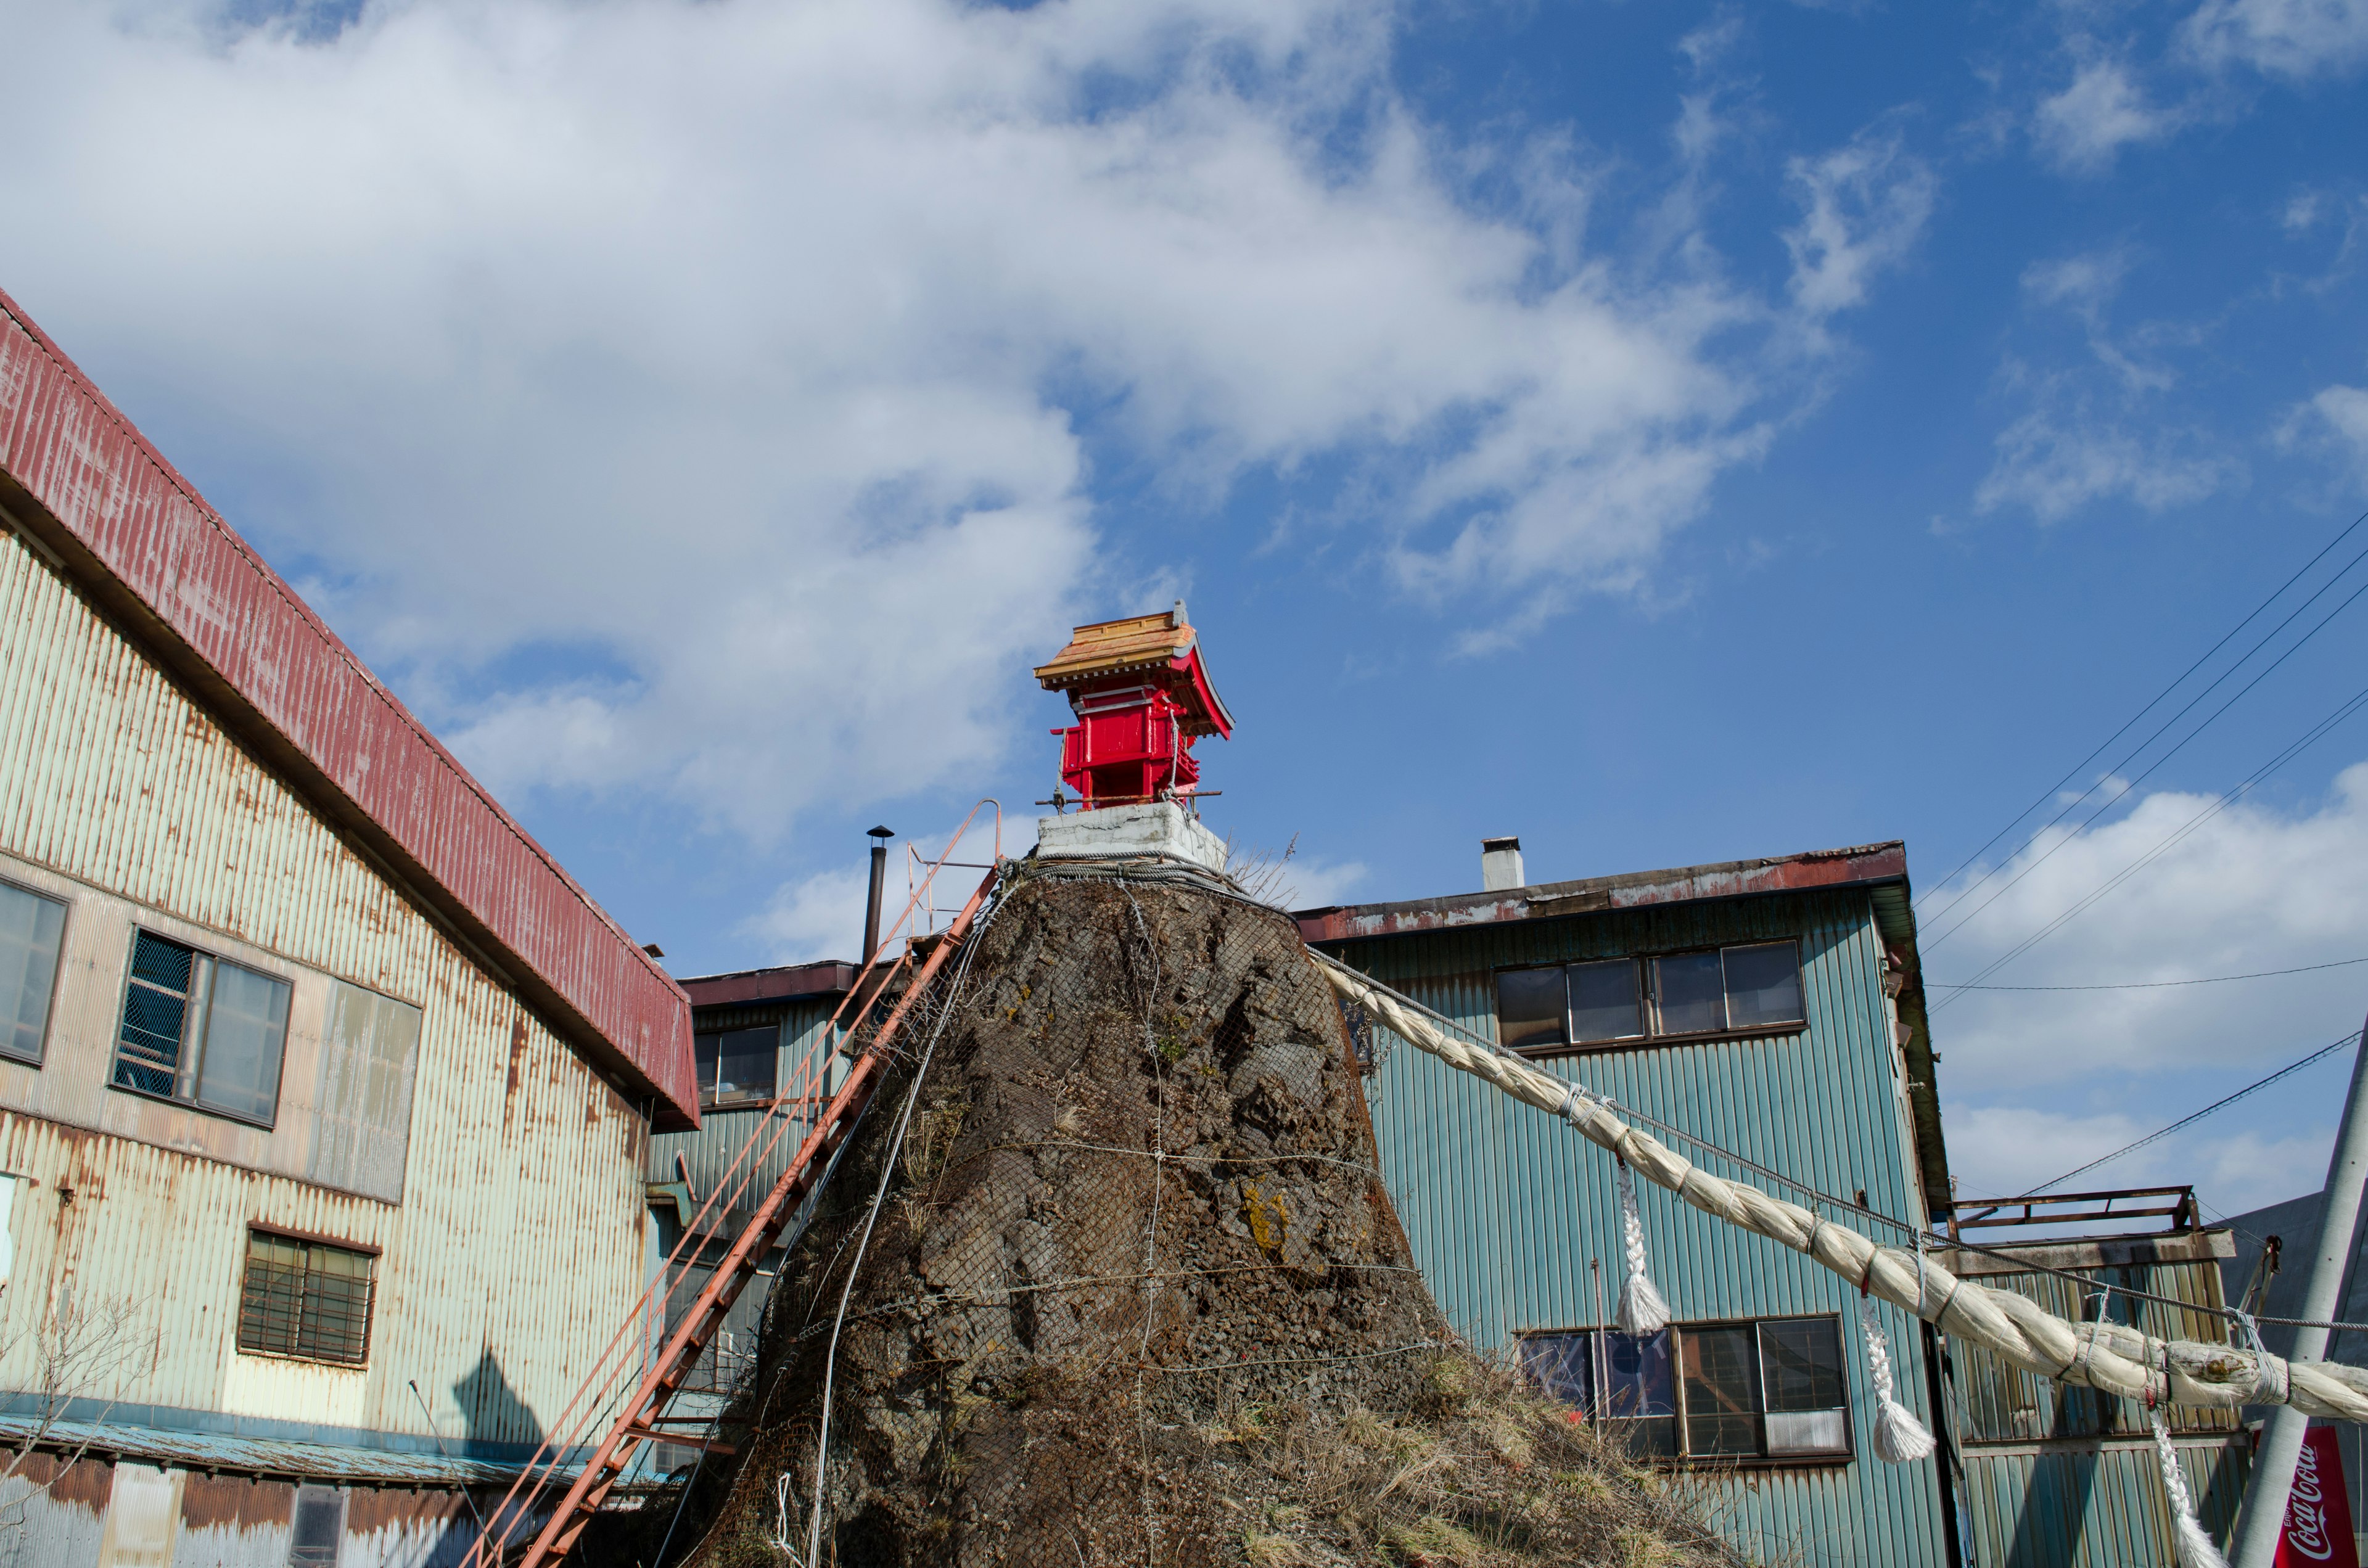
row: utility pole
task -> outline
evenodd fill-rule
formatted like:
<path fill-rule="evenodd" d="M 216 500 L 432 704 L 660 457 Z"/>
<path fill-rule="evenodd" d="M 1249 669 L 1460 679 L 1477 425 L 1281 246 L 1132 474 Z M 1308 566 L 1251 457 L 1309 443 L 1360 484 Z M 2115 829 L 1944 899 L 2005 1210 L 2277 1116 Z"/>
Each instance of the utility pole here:
<path fill-rule="evenodd" d="M 2368 1173 L 2368 1034 L 2363 1028 L 2363 1044 L 2356 1050 L 2353 1074 L 2327 1176 L 2317 1240 L 2299 1317 L 2322 1324 L 2337 1316 L 2341 1288 L 2354 1247 L 2363 1185 Z M 2231 1551 L 2231 1568 L 2271 1568 L 2285 1521 L 2290 1491 L 2310 1418 L 2290 1403 L 2273 1407 L 2253 1462 Z M 2328 1328 L 2298 1327 L 2289 1359 L 2309 1361 L 2324 1359 L 2329 1337 Z"/>
<path fill-rule="evenodd" d="M 867 965 L 875 955 L 879 945 L 887 854 L 886 842 L 894 834 L 884 826 L 876 826 L 866 833 L 873 841 L 870 855 L 870 884 L 862 959 Z"/>

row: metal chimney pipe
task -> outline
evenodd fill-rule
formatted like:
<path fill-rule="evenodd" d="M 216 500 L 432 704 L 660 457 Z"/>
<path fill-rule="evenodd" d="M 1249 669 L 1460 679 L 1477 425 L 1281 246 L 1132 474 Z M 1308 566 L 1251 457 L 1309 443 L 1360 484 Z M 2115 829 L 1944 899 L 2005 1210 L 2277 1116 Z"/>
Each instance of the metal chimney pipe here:
<path fill-rule="evenodd" d="M 1520 844 L 1517 836 L 1505 836 L 1482 840 L 1484 890 L 1489 892 L 1511 891 L 1525 886 Z"/>
<path fill-rule="evenodd" d="M 887 857 L 886 841 L 895 835 L 884 826 L 876 826 L 866 833 L 873 841 L 871 852 L 870 883 L 862 956 L 864 963 L 870 963 L 878 950 Z"/>

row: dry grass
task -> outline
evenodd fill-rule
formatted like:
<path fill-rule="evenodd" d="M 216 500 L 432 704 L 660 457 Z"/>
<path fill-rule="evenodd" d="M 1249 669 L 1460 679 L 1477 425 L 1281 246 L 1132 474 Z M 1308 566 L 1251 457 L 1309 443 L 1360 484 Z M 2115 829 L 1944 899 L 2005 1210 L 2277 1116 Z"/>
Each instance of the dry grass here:
<path fill-rule="evenodd" d="M 1688 1499 L 1568 1413 L 1466 1353 L 1440 1357 L 1423 1408 L 1391 1415 L 1359 1407 L 1336 1415 L 1270 1405 L 1247 1407 L 1202 1430 L 1239 1470 L 1228 1488 L 1260 1521 L 1240 1535 L 1243 1560 L 1259 1568 L 1326 1568 L 1339 1563 L 1387 1568 L 1530 1568 L 1547 1563 L 1602 1568 L 1723 1568 L 1736 1562 Z"/>

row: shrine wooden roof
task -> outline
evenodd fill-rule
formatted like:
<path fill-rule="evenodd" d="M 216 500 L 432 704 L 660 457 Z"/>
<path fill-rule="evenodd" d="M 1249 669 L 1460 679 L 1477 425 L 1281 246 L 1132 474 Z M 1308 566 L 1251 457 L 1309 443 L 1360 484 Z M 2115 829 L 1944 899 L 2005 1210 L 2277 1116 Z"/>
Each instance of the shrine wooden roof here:
<path fill-rule="evenodd" d="M 1186 621 L 1181 602 L 1172 611 L 1076 627 L 1069 642 L 1034 673 L 1043 689 L 1061 690 L 1102 682 L 1113 676 L 1138 674 L 1169 690 L 1192 713 L 1186 726 L 1192 734 L 1229 735 L 1234 721 L 1211 685 L 1194 629 Z"/>

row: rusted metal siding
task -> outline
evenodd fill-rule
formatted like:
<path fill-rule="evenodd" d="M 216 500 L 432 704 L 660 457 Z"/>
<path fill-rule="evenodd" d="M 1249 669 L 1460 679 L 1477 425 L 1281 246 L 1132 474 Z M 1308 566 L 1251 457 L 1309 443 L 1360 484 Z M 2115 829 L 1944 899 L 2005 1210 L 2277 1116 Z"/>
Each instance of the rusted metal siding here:
<path fill-rule="evenodd" d="M 1330 943 L 1493 924 L 1777 892 L 1807 891 L 1882 882 L 1904 883 L 1907 873 L 1904 843 L 1892 843 L 1529 886 L 1518 889 L 1406 902 L 1310 910 L 1295 916 L 1307 941 Z"/>
<path fill-rule="evenodd" d="M 0 1113 L 0 1168 L 23 1177 L 14 1209 L 15 1276 L 0 1304 L 17 1343 L 0 1365 L 0 1388 L 32 1387 L 30 1322 L 63 1300 L 126 1313 L 140 1353 L 111 1358 L 91 1397 L 113 1401 L 120 1422 L 191 1411 L 243 1419 L 286 1418 L 430 1442 L 428 1423 L 407 1385 L 416 1379 L 448 1445 L 532 1444 L 638 1296 L 643 1282 L 647 1120 L 531 1007 L 504 989 L 350 845 L 108 626 L 23 540 L 0 537 L 0 853 L 302 968 L 419 1007 L 416 1083 L 399 1206 L 236 1164 L 239 1148 L 194 1153 L 147 1128 L 123 1137 L 18 1111 Z M 250 1221 L 382 1249 L 369 1366 L 352 1371 L 235 1354 L 235 1310 Z M 101 1081 L 128 955 L 118 943 L 62 973 L 47 1063 L 19 1077 L 84 1074 L 56 1103 L 123 1099 Z"/>
<path fill-rule="evenodd" d="M 1563 919 L 1482 924 L 1337 947 L 1338 955 L 1491 1039 L 1497 1034 L 1493 971 L 1501 966 L 1615 956 L 1787 937 L 1801 938 L 1807 1026 L 1797 1033 L 1705 1043 L 1644 1046 L 1553 1058 L 1539 1065 L 1817 1187 L 1906 1218 L 1921 1213 L 1919 1185 L 1906 1131 L 1900 1063 L 1881 988 L 1884 946 L 1865 892 L 1840 890 L 1613 911 Z M 1483 1346 L 1503 1346 L 1516 1332 L 1600 1324 L 1589 1260 L 1601 1260 L 1604 1301 L 1616 1299 L 1622 1270 L 1613 1162 L 1561 1124 L 1383 1033 L 1388 1052 L 1371 1090 L 1386 1181 L 1427 1279 L 1455 1328 Z M 1655 1277 L 1679 1321 L 1838 1312 L 1850 1359 L 1855 1460 L 1840 1466 L 1689 1471 L 1732 1540 L 1771 1560 L 1791 1550 L 1806 1562 L 1880 1568 L 1945 1563 L 1947 1528 L 1933 1465 L 1885 1466 L 1865 1451 L 1869 1381 L 1850 1287 L 1797 1253 L 1725 1225 L 1646 1184 L 1639 1194 Z M 1905 1314 L 1884 1307 L 1904 1403 L 1930 1423 L 1923 1351 Z"/>
<path fill-rule="evenodd" d="M 485 791 L 5 294 L 0 297 L 0 500 L 6 500 L 111 612 L 128 615 L 221 717 L 333 816 L 419 883 L 419 890 L 544 1005 L 576 1043 L 664 1099 L 672 1115 L 696 1121 L 687 1004 L 679 989 Z M 249 837 L 242 816 L 167 825 L 154 813 L 125 813 L 77 847 L 148 859 L 147 834 L 179 830 L 234 858 Z M 184 766 L 193 746 L 224 743 L 210 724 L 208 735 L 171 748 Z M 119 645 L 98 663 L 120 670 L 131 653 Z M 104 788 L 134 789 L 128 777 L 91 781 Z"/>
<path fill-rule="evenodd" d="M 284 1568 L 290 1560 L 300 1488 L 284 1481 L 208 1475 L 199 1471 L 82 1460 L 61 1474 L 50 1456 L 36 1453 L 17 1475 L 0 1484 L 0 1516 L 11 1522 L 0 1534 L 0 1568 L 93 1568 L 105 1562 L 178 1564 L 182 1568 Z M 309 1494 L 336 1500 L 339 1568 L 455 1568 L 476 1534 L 469 1502 L 460 1493 L 360 1486 Z M 120 1495 L 139 1517 L 110 1520 L 110 1506 Z M 489 1494 L 478 1505 L 489 1508 L 496 1494 Z"/>

